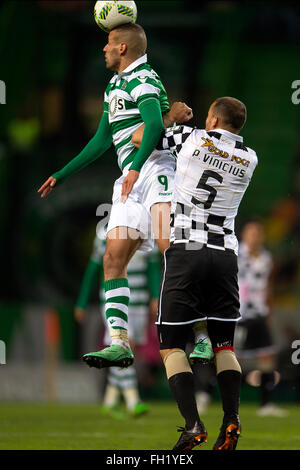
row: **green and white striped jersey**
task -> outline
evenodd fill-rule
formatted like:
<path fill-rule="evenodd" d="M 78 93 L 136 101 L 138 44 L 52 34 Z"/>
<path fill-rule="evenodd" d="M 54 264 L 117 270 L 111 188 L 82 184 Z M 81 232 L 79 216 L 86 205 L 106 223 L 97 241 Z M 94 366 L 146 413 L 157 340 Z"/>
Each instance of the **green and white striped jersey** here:
<path fill-rule="evenodd" d="M 133 132 L 139 128 L 143 122 L 139 110 L 139 106 L 147 100 L 153 98 L 159 99 L 162 115 L 170 110 L 166 91 L 159 77 L 147 62 L 147 55 L 144 55 L 128 66 L 124 71 L 119 74 L 115 74 L 110 81 L 105 91 L 104 98 L 104 112 L 108 112 L 108 117 L 112 132 L 112 137 L 118 158 L 118 164 L 122 172 L 128 164 L 131 164 L 137 151 L 131 142 Z"/>

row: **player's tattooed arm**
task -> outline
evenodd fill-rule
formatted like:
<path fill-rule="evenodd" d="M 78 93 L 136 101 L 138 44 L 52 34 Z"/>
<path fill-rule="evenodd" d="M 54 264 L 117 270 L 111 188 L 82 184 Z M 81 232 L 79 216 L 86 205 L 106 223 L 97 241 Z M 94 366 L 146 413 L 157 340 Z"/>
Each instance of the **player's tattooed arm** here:
<path fill-rule="evenodd" d="M 175 102 L 172 106 L 169 112 L 163 116 L 163 123 L 165 128 L 169 127 L 175 123 L 183 123 L 188 121 L 193 118 L 193 114 L 192 109 L 182 102 Z M 135 147 L 139 148 L 143 137 L 144 125 L 142 125 L 134 132 L 132 138 L 132 142 Z"/>

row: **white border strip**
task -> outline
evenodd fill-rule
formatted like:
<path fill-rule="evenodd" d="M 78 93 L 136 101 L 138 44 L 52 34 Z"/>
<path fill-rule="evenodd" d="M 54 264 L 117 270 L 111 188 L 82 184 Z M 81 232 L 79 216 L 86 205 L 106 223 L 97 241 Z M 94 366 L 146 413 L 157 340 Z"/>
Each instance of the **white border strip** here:
<path fill-rule="evenodd" d="M 165 281 L 166 273 L 166 251 L 170 248 L 167 248 L 164 253 L 164 270 L 161 287 L 159 303 L 159 310 L 158 308 L 159 315 L 156 323 L 154 324 L 162 324 L 160 323 L 161 315 L 161 311 L 162 295 Z"/>
<path fill-rule="evenodd" d="M 175 325 L 173 326 L 180 325 L 185 325 L 201 321 L 208 320 L 206 321 L 213 320 L 227 322 L 231 322 L 229 321 L 236 322 L 238 321 L 242 318 L 240 317 L 236 319 L 222 319 L 214 317 L 208 317 L 210 318 L 204 317 L 196 319 L 195 319 L 185 322 L 163 322 L 159 323 L 158 321 L 154 324 L 161 325 Z"/>

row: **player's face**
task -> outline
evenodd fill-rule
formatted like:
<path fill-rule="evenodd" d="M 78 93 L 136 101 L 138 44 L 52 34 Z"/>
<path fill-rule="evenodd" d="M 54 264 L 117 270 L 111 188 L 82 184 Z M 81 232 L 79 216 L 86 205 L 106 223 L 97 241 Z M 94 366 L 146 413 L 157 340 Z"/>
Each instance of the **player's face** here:
<path fill-rule="evenodd" d="M 258 223 L 248 223 L 245 227 L 243 231 L 242 237 L 243 241 L 247 244 L 250 250 L 259 250 L 262 246 L 264 242 L 264 234 L 263 227 Z"/>
<path fill-rule="evenodd" d="M 105 54 L 105 58 L 106 66 L 109 70 L 118 71 L 120 63 L 120 56 L 119 45 L 120 45 L 117 41 L 116 33 L 113 31 L 109 33 L 108 37 L 108 41 L 106 45 L 103 49 L 103 51 Z"/>

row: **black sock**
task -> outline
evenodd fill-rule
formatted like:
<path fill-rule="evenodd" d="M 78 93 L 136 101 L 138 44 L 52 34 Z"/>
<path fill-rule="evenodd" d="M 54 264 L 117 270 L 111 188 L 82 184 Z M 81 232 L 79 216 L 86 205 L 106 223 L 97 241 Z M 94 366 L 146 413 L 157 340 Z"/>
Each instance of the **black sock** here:
<path fill-rule="evenodd" d="M 241 377 L 242 377 L 241 373 L 235 370 L 224 370 L 217 375 L 218 382 L 220 389 L 222 400 L 224 415 L 224 422 L 238 419 L 238 414 L 240 398 Z"/>
<path fill-rule="evenodd" d="M 271 372 L 267 373 L 262 373 L 261 376 L 261 406 L 263 406 L 271 402 L 272 394 L 272 392 L 274 388 L 274 372 Z"/>
<path fill-rule="evenodd" d="M 195 425 L 200 422 L 194 392 L 194 378 L 192 373 L 188 372 L 184 372 L 173 375 L 169 379 L 169 386 L 175 400 L 176 400 L 179 410 L 181 414 L 185 420 L 186 424 L 186 429 L 189 430 L 193 429 Z"/>

